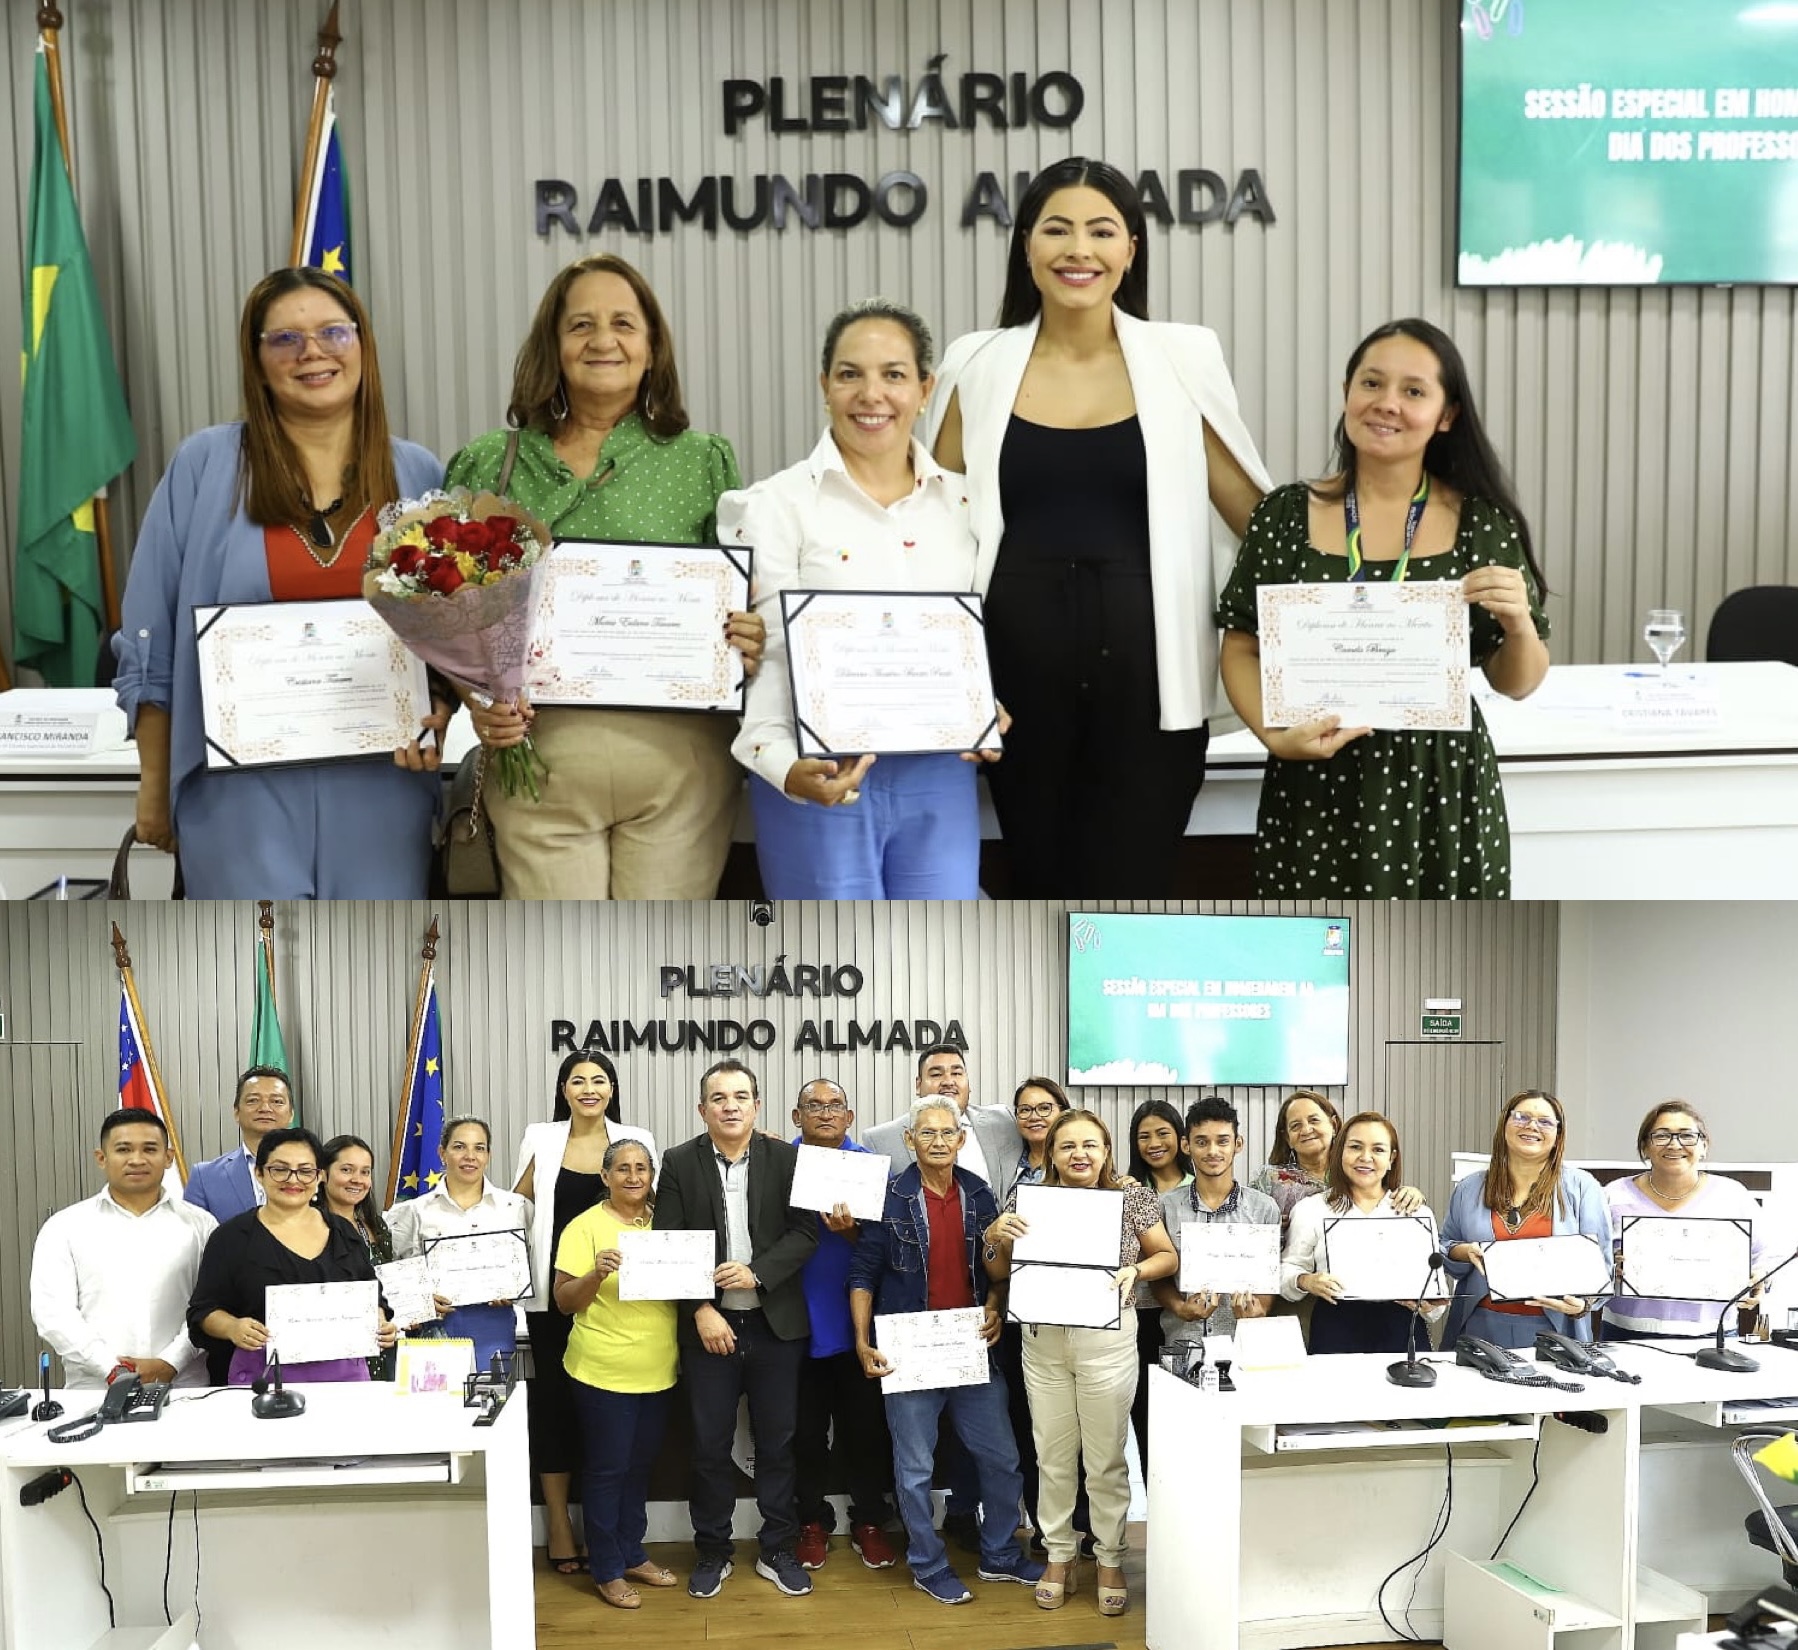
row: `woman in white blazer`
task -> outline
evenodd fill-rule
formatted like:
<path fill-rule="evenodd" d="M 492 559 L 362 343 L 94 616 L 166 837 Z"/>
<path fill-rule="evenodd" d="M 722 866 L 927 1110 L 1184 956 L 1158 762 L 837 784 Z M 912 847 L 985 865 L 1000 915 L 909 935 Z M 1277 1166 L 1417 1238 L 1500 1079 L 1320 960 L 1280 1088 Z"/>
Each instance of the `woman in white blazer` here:
<path fill-rule="evenodd" d="M 1270 482 L 1243 419 L 1216 334 L 1201 327 L 1147 321 L 1147 232 L 1139 195 L 1122 173 L 1100 161 L 1069 159 L 1044 170 L 1023 193 L 1014 224 L 999 329 L 958 338 L 945 355 L 928 436 L 939 464 L 967 474 L 995 688 L 1013 718 L 1004 761 L 988 773 L 1017 897 L 1164 896 L 1174 891 L 1177 854 L 1203 774 L 1219 657 L 1211 607 L 1233 546 L 1212 520 L 1213 509 L 1237 536 Z"/>
<path fill-rule="evenodd" d="M 549 1563 L 559 1574 L 578 1574 L 586 1566 L 568 1511 L 571 1477 L 581 1455 L 575 1406 L 563 1365 L 572 1319 L 555 1309 L 549 1280 L 553 1258 L 564 1227 L 606 1195 L 600 1170 L 608 1144 L 625 1138 L 642 1142 L 657 1165 L 653 1135 L 620 1121 L 617 1069 L 603 1052 L 582 1049 L 565 1056 L 557 1073 L 552 1121 L 527 1125 L 520 1148 L 514 1192 L 533 1201 L 530 1245 L 533 1273 L 532 1309 L 527 1311 L 533 1370 L 528 1416 L 532 1464 L 539 1476 L 545 1502 Z"/>

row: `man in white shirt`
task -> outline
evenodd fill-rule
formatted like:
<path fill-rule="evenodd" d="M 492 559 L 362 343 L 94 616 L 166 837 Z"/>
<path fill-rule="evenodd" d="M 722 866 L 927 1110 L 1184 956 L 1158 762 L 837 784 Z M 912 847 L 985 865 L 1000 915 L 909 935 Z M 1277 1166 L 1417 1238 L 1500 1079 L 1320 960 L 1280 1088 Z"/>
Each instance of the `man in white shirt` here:
<path fill-rule="evenodd" d="M 173 1157 L 162 1118 L 141 1109 L 120 1109 L 103 1119 L 96 1161 L 106 1176 L 107 1186 L 95 1196 L 53 1214 L 42 1226 L 35 1244 L 30 1284 L 31 1311 L 39 1336 L 62 1357 L 67 1385 L 103 1386 L 114 1369 L 126 1368 L 144 1380 L 204 1385 L 202 1353 L 188 1338 L 184 1317 L 206 1241 L 218 1223 L 209 1212 L 168 1193 L 163 1179 Z"/>

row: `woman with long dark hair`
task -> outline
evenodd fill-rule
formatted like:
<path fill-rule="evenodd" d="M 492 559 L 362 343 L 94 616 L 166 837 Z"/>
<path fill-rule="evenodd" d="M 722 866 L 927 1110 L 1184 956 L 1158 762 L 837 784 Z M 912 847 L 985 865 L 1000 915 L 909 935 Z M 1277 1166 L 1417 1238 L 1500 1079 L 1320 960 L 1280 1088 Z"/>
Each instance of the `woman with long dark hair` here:
<path fill-rule="evenodd" d="M 514 1193 L 533 1200 L 530 1245 L 534 1286 L 526 1316 L 533 1370 L 529 1423 L 532 1463 L 539 1476 L 546 1512 L 549 1563 L 561 1574 L 578 1574 L 585 1564 L 568 1511 L 571 1478 L 579 1460 L 578 1420 L 564 1365 L 571 1325 L 569 1315 L 558 1308 L 551 1292 L 552 1261 L 568 1224 L 604 1198 L 603 1164 L 609 1145 L 628 1138 L 644 1145 L 656 1166 L 655 1142 L 649 1131 L 622 1124 L 617 1070 L 609 1056 L 597 1050 L 578 1049 L 563 1058 L 556 1077 L 551 1121 L 529 1124 L 521 1142 Z"/>
<path fill-rule="evenodd" d="M 1016 897 L 1164 896 L 1174 891 L 1177 855 L 1203 775 L 1217 664 L 1212 509 L 1239 535 L 1269 482 L 1238 405 L 1218 337 L 1202 327 L 1148 321 L 1148 235 L 1139 193 L 1119 170 L 1101 161 L 1071 158 L 1044 169 L 1022 194 L 1014 221 L 998 330 L 964 335 L 946 352 L 930 417 L 936 459 L 967 476 L 995 690 L 1013 717 L 1003 761 L 988 772 Z"/>
<path fill-rule="evenodd" d="M 1510 839 L 1496 755 L 1477 703 L 1470 730 L 1369 730 L 1328 714 L 1293 727 L 1267 727 L 1263 715 L 1256 592 L 1265 584 L 1456 580 L 1469 607 L 1470 658 L 1497 691 L 1518 699 L 1533 692 L 1549 669 L 1544 581 L 1521 508 L 1481 425 L 1464 364 L 1451 338 L 1427 321 L 1405 318 L 1374 329 L 1350 355 L 1335 442 L 1334 473 L 1320 481 L 1282 486 L 1258 506 L 1218 610 L 1224 683 L 1232 704 L 1269 751 L 1254 852 L 1257 892 L 1271 897 L 1506 898 L 1510 888 Z"/>
<path fill-rule="evenodd" d="M 194 608 L 210 605 L 361 598 L 363 565 L 380 507 L 439 485 L 443 468 L 425 448 L 390 438 L 373 331 L 362 301 L 346 283 L 312 269 L 281 269 L 260 280 L 247 297 L 238 329 L 244 417 L 191 435 L 177 450 L 151 500 L 126 580 L 114 688 L 134 731 L 140 768 L 136 839 L 180 856 L 187 892 L 193 898 L 423 898 L 426 890 L 439 751 L 412 741 L 390 765 L 350 760 L 209 770 Z M 433 686 L 433 710 L 422 726 L 440 736 L 452 708 L 446 689 Z"/>

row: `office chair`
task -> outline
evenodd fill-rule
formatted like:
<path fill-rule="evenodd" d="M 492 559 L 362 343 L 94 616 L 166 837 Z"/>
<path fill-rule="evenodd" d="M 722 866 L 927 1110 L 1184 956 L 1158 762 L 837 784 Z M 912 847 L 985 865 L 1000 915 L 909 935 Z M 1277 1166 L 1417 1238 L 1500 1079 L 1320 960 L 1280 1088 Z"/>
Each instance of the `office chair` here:
<path fill-rule="evenodd" d="M 1753 1458 L 1757 1452 L 1786 1435 L 1784 1430 L 1761 1430 L 1740 1434 L 1731 1446 L 1734 1463 L 1757 1503 L 1757 1510 L 1747 1516 L 1745 1526 L 1751 1544 L 1773 1553 L 1780 1559 L 1785 1583 L 1798 1589 L 1798 1505 L 1775 1506 L 1768 1495 L 1759 1469 Z"/>
<path fill-rule="evenodd" d="M 1747 587 L 1727 595 L 1712 616 L 1706 643 L 1706 658 L 1710 661 L 1740 661 L 1773 660 L 1798 665 L 1798 587 L 1777 585 Z"/>

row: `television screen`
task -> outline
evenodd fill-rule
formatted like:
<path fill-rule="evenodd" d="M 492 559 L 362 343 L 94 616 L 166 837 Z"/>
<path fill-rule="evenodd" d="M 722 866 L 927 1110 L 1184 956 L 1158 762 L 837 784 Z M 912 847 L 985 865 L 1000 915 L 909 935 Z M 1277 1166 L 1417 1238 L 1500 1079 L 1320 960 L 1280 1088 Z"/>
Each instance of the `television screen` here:
<path fill-rule="evenodd" d="M 1349 926 L 1347 919 L 1324 917 L 1072 913 L 1068 924 L 1068 1080 L 1071 1085 L 1342 1085 L 1348 1080 Z"/>
<path fill-rule="evenodd" d="M 1782 0 L 1461 0 L 1458 281 L 1470 286 L 1798 283 L 1798 3 Z"/>

